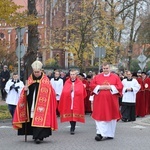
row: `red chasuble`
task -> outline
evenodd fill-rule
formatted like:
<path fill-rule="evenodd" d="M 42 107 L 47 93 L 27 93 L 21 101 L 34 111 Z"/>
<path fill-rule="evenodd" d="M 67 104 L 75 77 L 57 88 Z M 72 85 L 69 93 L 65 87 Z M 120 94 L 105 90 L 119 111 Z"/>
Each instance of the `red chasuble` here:
<path fill-rule="evenodd" d="M 39 81 L 39 89 L 37 94 L 37 98 L 35 106 L 34 115 L 32 121 L 32 126 L 35 127 L 50 128 L 53 130 L 57 129 L 57 125 L 56 110 L 56 102 L 55 95 L 49 80 L 46 75 L 43 74 L 42 78 Z M 23 89 L 18 103 L 16 109 L 13 120 L 13 127 L 16 129 L 22 128 L 22 124 L 26 122 L 29 122 L 29 111 L 27 105 L 26 97 L 26 93 Z M 28 86 L 29 86 L 35 82 L 32 77 L 32 75 L 31 75 L 28 80 Z"/>
<path fill-rule="evenodd" d="M 86 91 L 83 85 L 82 81 L 77 78 L 74 83 L 74 92 L 73 105 L 73 109 L 71 109 L 72 99 L 71 94 L 72 90 L 72 83 L 69 78 L 65 83 L 61 96 L 59 104 L 60 118 L 61 122 L 72 121 L 76 121 L 84 123 L 85 122 L 84 113 L 84 99 L 86 96 Z"/>
<path fill-rule="evenodd" d="M 95 76 L 93 80 L 91 81 L 90 86 L 92 89 L 92 90 L 98 85 L 114 85 L 119 92 L 118 94 L 111 94 L 110 90 L 100 90 L 100 91 L 97 96 L 96 94 L 94 95 L 93 108 L 92 117 L 94 120 L 101 121 L 110 121 L 114 119 L 120 119 L 121 115 L 120 116 L 119 106 L 119 102 L 118 98 L 119 94 L 121 94 L 123 86 L 120 79 L 116 74 L 110 73 L 110 75 L 105 77 L 103 73 L 100 74 Z"/>

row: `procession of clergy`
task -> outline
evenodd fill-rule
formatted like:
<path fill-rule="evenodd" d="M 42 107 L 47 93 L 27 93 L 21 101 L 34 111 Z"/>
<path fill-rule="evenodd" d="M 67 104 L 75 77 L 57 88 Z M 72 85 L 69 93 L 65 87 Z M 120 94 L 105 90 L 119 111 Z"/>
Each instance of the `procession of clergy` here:
<path fill-rule="evenodd" d="M 5 87 L 5 91 L 7 92 L 6 102 L 8 105 L 9 110 L 12 116 L 12 124 L 14 129 L 17 129 L 19 135 L 32 135 L 35 143 L 38 144 L 51 135 L 53 131 L 58 129 L 57 118 L 60 117 L 60 122 L 69 122 L 70 126 L 70 134 L 75 135 L 76 123 L 78 122 L 85 123 L 85 114 L 90 114 L 92 119 L 95 121 L 96 129 L 95 127 L 96 132 L 95 141 L 101 141 L 114 138 L 117 121 L 121 120 L 124 122 L 135 121 L 137 117 L 143 117 L 146 115 L 150 114 L 150 79 L 145 72 L 138 73 L 132 73 L 128 71 L 118 74 L 111 72 L 108 62 L 103 64 L 100 73 L 96 74 L 90 70 L 87 75 L 84 73 L 80 73 L 76 70 L 71 70 L 66 74 L 57 70 L 51 72 L 47 75 L 42 68 L 43 64 L 37 60 L 31 64 L 33 71 L 29 77 L 26 84 L 21 81 L 16 73 L 13 74 L 12 78 L 8 80 Z"/>

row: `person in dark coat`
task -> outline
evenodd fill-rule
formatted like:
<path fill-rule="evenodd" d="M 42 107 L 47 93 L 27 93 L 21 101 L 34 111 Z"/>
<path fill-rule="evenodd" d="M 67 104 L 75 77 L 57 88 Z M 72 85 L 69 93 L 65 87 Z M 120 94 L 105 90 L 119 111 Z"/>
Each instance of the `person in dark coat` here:
<path fill-rule="evenodd" d="M 1 92 L 2 100 L 6 101 L 5 100 L 6 96 L 6 93 L 4 89 L 7 81 L 8 81 L 10 77 L 10 73 L 9 73 L 7 65 L 4 65 L 3 69 L 0 74 L 0 80 L 1 88 Z"/>

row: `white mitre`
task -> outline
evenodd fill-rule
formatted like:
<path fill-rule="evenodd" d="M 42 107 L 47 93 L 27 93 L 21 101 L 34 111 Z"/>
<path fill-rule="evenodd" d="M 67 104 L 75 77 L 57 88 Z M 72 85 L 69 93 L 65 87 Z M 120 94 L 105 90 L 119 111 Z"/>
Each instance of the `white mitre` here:
<path fill-rule="evenodd" d="M 43 65 L 40 61 L 37 60 L 33 62 L 31 66 L 34 71 L 38 71 L 41 70 Z"/>

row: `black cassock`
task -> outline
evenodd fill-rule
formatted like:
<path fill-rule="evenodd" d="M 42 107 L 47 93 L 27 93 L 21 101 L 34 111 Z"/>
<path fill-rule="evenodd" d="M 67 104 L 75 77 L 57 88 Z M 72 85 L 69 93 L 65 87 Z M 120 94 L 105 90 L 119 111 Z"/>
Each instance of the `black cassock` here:
<path fill-rule="evenodd" d="M 23 122 L 23 127 L 20 129 L 18 129 L 18 135 L 25 135 L 26 132 L 26 135 L 33 135 L 33 139 L 42 139 L 50 136 L 51 134 L 52 136 L 52 132 L 51 128 L 45 128 L 37 127 L 33 127 L 31 126 L 32 120 L 32 118 L 30 118 L 30 122 L 24 123 Z M 39 83 L 37 82 L 34 83 L 28 87 L 29 89 L 29 95 L 27 95 L 28 106 L 29 110 L 29 117 L 31 113 L 31 108 L 33 99 L 33 95 L 34 91 L 36 91 L 35 96 L 35 104 L 36 102 L 37 92 L 39 87 Z M 41 76 L 37 78 L 32 74 L 33 78 L 33 80 L 39 80 L 42 78 L 42 74 Z"/>

